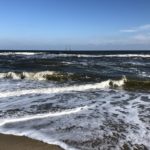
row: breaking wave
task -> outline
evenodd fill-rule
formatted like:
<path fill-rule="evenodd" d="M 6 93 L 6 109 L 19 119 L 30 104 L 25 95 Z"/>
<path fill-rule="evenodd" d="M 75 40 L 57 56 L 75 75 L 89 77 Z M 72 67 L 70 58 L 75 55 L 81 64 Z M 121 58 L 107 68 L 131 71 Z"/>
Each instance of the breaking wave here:
<path fill-rule="evenodd" d="M 4 56 L 11 55 L 32 55 L 39 54 L 41 53 L 28 52 L 3 52 L 5 53 L 0 53 L 0 55 Z"/>
<path fill-rule="evenodd" d="M 41 72 L 12 72 L 0 73 L 0 78 L 3 79 L 8 79 L 19 80 L 23 79 L 32 80 L 39 80 L 56 81 L 98 81 L 96 80 L 101 81 L 101 77 L 99 77 L 87 76 L 86 74 L 82 75 L 83 74 L 64 73 L 51 71 L 45 71 Z M 109 79 L 99 83 L 93 84 L 79 85 L 81 86 L 75 87 L 77 86 L 70 87 L 58 88 L 61 89 L 60 92 L 63 91 L 73 91 L 77 88 L 80 92 L 80 88 L 78 87 L 81 87 L 81 90 L 87 89 L 86 90 L 90 89 L 103 88 L 114 88 L 121 87 L 125 89 L 132 89 L 136 90 L 137 89 L 150 90 L 150 80 L 147 80 L 129 79 L 125 76 L 118 80 L 113 80 Z M 58 90 L 54 89 L 52 93 Z"/>
<path fill-rule="evenodd" d="M 9 97 L 25 95 L 30 94 L 55 94 L 60 93 L 75 92 L 84 91 L 100 89 L 109 89 L 111 87 L 113 88 L 122 87 L 126 81 L 126 78 L 124 77 L 120 80 L 108 80 L 98 83 L 92 84 L 78 85 L 63 87 L 48 88 L 36 89 L 28 90 L 24 90 L 9 92 L 4 92 L 6 93 L 1 92 L 0 94 L 0 98 Z"/>
<path fill-rule="evenodd" d="M 10 79 L 19 80 L 23 79 L 32 80 L 40 80 L 59 81 L 95 81 L 96 79 L 97 78 L 87 76 L 87 75 L 74 74 L 68 73 L 63 73 L 51 71 L 45 71 L 41 72 L 19 72 L 21 73 L 14 72 L 0 73 L 0 78 L 3 79 Z M 126 78 L 128 77 L 124 76 L 119 80 L 112 80 L 110 79 L 99 83 L 93 84 L 91 84 L 81 85 L 77 87 L 75 86 L 71 87 L 67 87 L 59 88 L 52 89 L 50 93 L 56 93 L 53 91 L 60 91 L 58 92 L 67 91 L 74 91 L 77 89 L 78 89 L 77 91 L 100 88 L 113 88 L 122 87 L 122 88 L 131 90 L 132 89 L 136 90 L 137 89 L 146 90 L 150 90 L 150 80 L 136 80 L 138 79 L 132 80 Z M 101 78 L 102 77 L 99 77 L 99 81 Z"/>
<path fill-rule="evenodd" d="M 6 79 L 21 80 L 25 79 L 30 80 L 39 80 L 56 81 L 98 81 L 98 82 L 106 80 L 106 77 L 102 76 L 100 76 L 88 75 L 84 73 L 84 74 L 73 73 L 63 72 L 47 71 L 43 71 L 39 72 L 8 72 L 0 73 L 0 79 Z"/>
<path fill-rule="evenodd" d="M 51 71 L 45 71 L 43 72 L 14 72 L 0 73 L 0 78 L 3 79 L 1 78 L 13 79 L 17 80 L 22 79 L 37 80 L 48 80 L 49 78 L 49 81 L 51 76 L 51 78 L 53 77 L 58 78 L 58 75 L 60 79 L 60 76 L 63 76 L 59 73 L 58 73 Z"/>
<path fill-rule="evenodd" d="M 42 71 L 40 72 L 8 72 L 0 73 L 0 79 L 7 79 L 20 80 L 24 79 L 29 80 L 39 80 L 56 81 L 101 81 L 102 78 L 105 78 L 106 80 L 106 77 L 100 76 L 101 77 L 96 77 L 93 75 L 82 74 L 74 73 L 63 72 L 47 71 Z"/>

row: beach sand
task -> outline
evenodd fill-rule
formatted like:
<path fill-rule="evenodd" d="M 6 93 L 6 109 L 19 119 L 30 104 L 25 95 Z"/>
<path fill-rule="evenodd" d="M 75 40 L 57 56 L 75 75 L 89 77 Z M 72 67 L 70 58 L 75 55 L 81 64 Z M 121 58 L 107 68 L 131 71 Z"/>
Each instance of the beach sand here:
<path fill-rule="evenodd" d="M 46 144 L 42 142 L 27 138 L 28 137 L 21 137 L 10 135 L 6 135 L 0 134 L 0 150 L 63 150 L 63 149 L 59 147 L 59 146 Z"/>

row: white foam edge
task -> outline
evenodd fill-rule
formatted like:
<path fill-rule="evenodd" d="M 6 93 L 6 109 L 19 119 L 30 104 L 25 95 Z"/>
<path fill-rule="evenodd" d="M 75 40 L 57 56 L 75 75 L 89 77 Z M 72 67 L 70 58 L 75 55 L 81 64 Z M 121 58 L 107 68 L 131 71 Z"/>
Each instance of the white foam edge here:
<path fill-rule="evenodd" d="M 21 90 L 9 92 L 0 92 L 0 98 L 12 97 L 16 96 L 20 96 L 30 94 L 53 94 L 62 93 L 83 91 L 98 89 L 109 89 L 110 85 L 111 87 L 110 83 L 116 86 L 120 87 L 125 84 L 124 83 L 126 79 L 127 78 L 123 78 L 120 80 L 108 80 L 98 83 L 93 84 L 77 85 L 65 87 L 61 87 L 47 88 L 35 89 L 25 90 Z"/>
<path fill-rule="evenodd" d="M 32 52 L 3 52 L 5 53 L 0 53 L 0 55 L 14 55 L 12 54 L 19 55 L 31 55 L 42 54 L 47 56 L 56 57 L 86 57 L 84 58 L 93 57 L 93 58 L 96 57 L 94 58 L 101 57 L 140 57 L 149 58 L 150 56 L 149 54 L 100 54 L 96 55 L 82 54 L 49 54 L 51 53 L 44 54 L 41 52 L 34 52 L 36 53 Z"/>
<path fill-rule="evenodd" d="M 11 55 L 32 55 L 39 54 L 41 53 L 28 52 L 3 52 L 5 53 L 0 53 L 0 55 L 4 56 Z"/>
<path fill-rule="evenodd" d="M 87 58 L 91 57 L 91 58 L 106 57 L 138 57 L 149 58 L 150 56 L 149 54 L 109 54 L 111 55 L 107 54 L 106 55 L 102 54 L 94 55 L 84 54 L 49 54 L 50 56 L 55 57 L 77 57 L 81 58 L 79 57 L 83 58 L 81 57 Z"/>
<path fill-rule="evenodd" d="M 18 118 L 12 118 L 8 119 L 10 118 L 5 119 L 1 119 L 0 122 L 0 126 L 4 126 L 5 124 L 12 123 L 27 121 L 31 120 L 40 119 L 51 117 L 55 117 L 67 115 L 78 113 L 80 112 L 88 109 L 92 107 L 89 106 L 82 106 L 84 107 L 80 107 L 76 108 L 63 111 L 59 112 L 56 112 L 52 113 L 52 112 L 41 114 L 26 116 Z"/>
<path fill-rule="evenodd" d="M 40 141 L 44 143 L 55 145 L 59 146 L 64 149 L 67 150 L 78 150 L 74 148 L 72 147 L 71 147 L 63 142 L 56 140 L 58 139 L 53 139 L 49 137 L 48 137 L 45 135 L 39 132 L 39 134 L 37 131 L 33 130 L 24 131 L 20 132 L 21 131 L 17 132 L 16 130 L 3 131 L 5 130 L 0 129 L 0 131 L 2 134 L 9 135 L 19 136 L 23 136 L 36 140 Z"/>

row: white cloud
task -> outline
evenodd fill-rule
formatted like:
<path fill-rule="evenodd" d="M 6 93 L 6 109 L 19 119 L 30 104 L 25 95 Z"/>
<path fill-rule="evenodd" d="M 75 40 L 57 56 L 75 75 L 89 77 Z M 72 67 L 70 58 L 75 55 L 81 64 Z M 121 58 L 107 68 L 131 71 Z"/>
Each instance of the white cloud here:
<path fill-rule="evenodd" d="M 137 31 L 138 30 L 132 29 L 123 29 L 125 30 L 120 30 L 120 32 L 133 33 Z"/>
<path fill-rule="evenodd" d="M 132 27 L 128 29 L 119 30 L 121 31 L 119 32 L 130 33 L 139 32 L 143 32 L 149 30 L 150 30 L 150 24 L 145 24 L 147 25 L 144 25 L 136 27 Z"/>
<path fill-rule="evenodd" d="M 134 36 L 131 38 L 131 39 L 136 42 L 138 43 L 145 44 L 149 44 L 150 42 L 150 35 L 148 34 L 138 34 Z"/>
<path fill-rule="evenodd" d="M 144 44 L 148 45 L 146 44 L 150 45 L 150 24 L 145 24 L 145 25 L 134 27 L 132 27 L 128 29 L 120 30 L 120 32 L 127 33 L 131 33 L 126 35 L 127 36 L 121 36 L 126 38 L 123 38 L 122 43 L 131 44 L 138 44 L 136 45 L 141 44 L 143 45 Z"/>
<path fill-rule="evenodd" d="M 132 37 L 134 38 L 132 39 L 139 40 L 143 40 L 141 41 L 146 40 L 147 40 L 147 36 L 145 35 L 140 34 Z"/>
<path fill-rule="evenodd" d="M 141 26 L 140 25 L 139 30 L 150 30 L 150 24 L 146 24 L 146 25 Z"/>

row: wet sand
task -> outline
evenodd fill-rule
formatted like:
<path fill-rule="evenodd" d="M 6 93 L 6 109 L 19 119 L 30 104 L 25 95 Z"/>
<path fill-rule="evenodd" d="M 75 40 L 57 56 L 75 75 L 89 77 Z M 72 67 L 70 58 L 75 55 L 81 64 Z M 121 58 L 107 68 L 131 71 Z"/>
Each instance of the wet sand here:
<path fill-rule="evenodd" d="M 46 144 L 42 142 L 27 138 L 28 137 L 21 137 L 10 135 L 6 135 L 0 134 L 0 150 L 63 150 L 63 149 L 59 147 L 59 146 Z"/>

